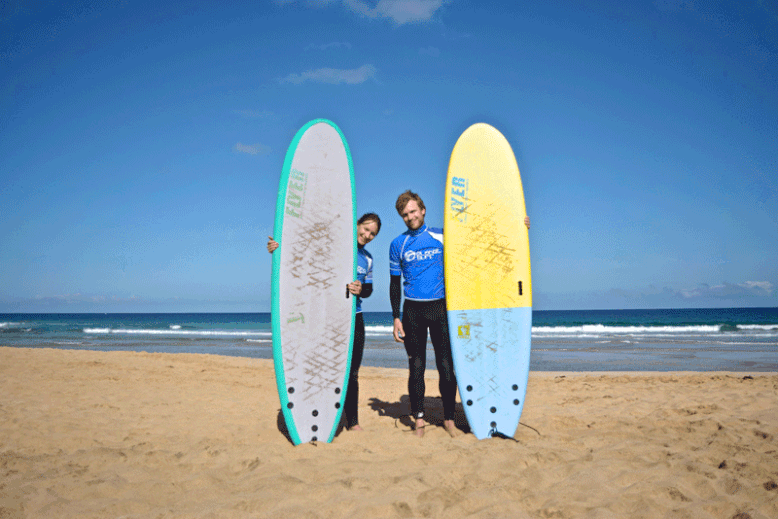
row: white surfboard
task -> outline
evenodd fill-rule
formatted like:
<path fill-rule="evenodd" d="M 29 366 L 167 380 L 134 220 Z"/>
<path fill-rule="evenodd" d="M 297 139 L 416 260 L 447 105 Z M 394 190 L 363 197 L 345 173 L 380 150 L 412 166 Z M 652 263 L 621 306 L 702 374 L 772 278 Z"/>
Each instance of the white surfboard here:
<path fill-rule="evenodd" d="M 274 366 L 281 407 L 290 438 L 295 445 L 312 441 L 331 442 L 337 430 L 345 397 L 352 350 L 356 299 L 347 295 L 346 285 L 356 278 L 356 235 L 353 167 L 349 149 L 341 130 L 332 121 L 317 119 L 306 124 L 295 136 L 287 152 L 280 183 L 276 211 L 274 238 L 281 246 L 273 255 L 272 296 L 272 318 Z"/>

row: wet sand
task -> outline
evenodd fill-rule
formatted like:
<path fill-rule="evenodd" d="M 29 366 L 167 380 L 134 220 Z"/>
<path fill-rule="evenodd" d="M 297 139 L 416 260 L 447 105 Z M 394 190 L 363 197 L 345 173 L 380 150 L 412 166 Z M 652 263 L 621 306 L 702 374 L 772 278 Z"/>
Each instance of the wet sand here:
<path fill-rule="evenodd" d="M 428 371 L 428 426 L 423 440 L 410 433 L 405 370 L 364 367 L 360 373 L 360 419 L 364 432 L 341 431 L 332 442 L 292 446 L 284 432 L 271 360 L 206 355 L 76 351 L 0 347 L 0 518 L 179 517 L 245 518 L 438 517 L 511 518 L 778 518 L 778 375 L 771 373 L 531 373 L 524 413 L 514 441 L 501 439 L 475 440 L 460 409 L 456 422 L 463 434 L 451 439 L 439 424 L 443 421 L 435 371 Z"/>

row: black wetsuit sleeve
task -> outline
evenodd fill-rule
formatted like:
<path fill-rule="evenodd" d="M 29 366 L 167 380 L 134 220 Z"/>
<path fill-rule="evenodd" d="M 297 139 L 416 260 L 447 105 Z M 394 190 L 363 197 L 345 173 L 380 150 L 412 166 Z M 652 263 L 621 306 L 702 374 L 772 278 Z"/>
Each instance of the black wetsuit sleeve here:
<path fill-rule="evenodd" d="M 371 283 L 364 283 L 361 287 L 361 291 L 359 297 L 362 299 L 368 298 L 372 293 L 373 291 L 373 284 Z"/>
<path fill-rule="evenodd" d="M 400 318 L 400 309 L 402 292 L 401 281 L 401 276 L 390 275 L 390 298 L 393 318 Z"/>

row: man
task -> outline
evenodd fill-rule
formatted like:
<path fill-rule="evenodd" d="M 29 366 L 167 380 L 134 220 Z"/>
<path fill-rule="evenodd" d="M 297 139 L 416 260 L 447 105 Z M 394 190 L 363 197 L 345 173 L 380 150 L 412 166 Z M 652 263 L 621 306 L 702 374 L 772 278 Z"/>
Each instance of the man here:
<path fill-rule="evenodd" d="M 427 333 L 429 329 L 439 375 L 439 387 L 444 407 L 444 429 L 453 437 L 458 433 L 454 423 L 455 401 L 457 386 L 453 365 L 446 309 L 443 260 L 443 229 L 426 227 L 425 221 L 426 209 L 422 199 L 416 194 L 409 190 L 398 196 L 396 208 L 406 225 L 408 230 L 392 241 L 390 248 L 390 295 L 393 317 L 393 333 L 396 342 L 403 342 L 409 359 L 409 371 L 408 388 L 411 404 L 411 412 L 415 421 L 416 436 L 424 436 L 424 410 L 426 351 Z M 403 291 L 405 295 L 402 320 L 400 318 L 400 305 Z M 530 221 L 527 216 L 523 222 L 529 229 Z M 401 286 L 401 277 L 405 279 L 404 290 Z"/>
<path fill-rule="evenodd" d="M 421 198 L 410 190 L 400 194 L 395 207 L 409 229 L 394 240 L 390 247 L 390 296 L 394 323 L 393 330 L 395 341 L 403 343 L 409 358 L 409 371 L 408 388 L 416 434 L 421 438 L 424 434 L 424 410 L 426 350 L 427 334 L 429 330 L 435 354 L 437 367 L 440 377 L 439 387 L 444 407 L 444 428 L 452 437 L 457 434 L 454 422 L 455 400 L 457 387 L 450 345 L 445 298 L 443 259 L 443 230 L 425 226 L 426 209 Z M 405 279 L 404 288 L 405 300 L 402 320 L 400 319 L 401 287 L 401 278 Z"/>

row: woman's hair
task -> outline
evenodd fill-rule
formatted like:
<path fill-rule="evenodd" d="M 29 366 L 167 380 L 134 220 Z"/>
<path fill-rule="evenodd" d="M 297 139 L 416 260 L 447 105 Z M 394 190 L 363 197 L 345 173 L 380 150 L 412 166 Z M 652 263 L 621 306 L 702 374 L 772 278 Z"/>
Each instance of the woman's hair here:
<path fill-rule="evenodd" d="M 366 222 L 373 221 L 377 224 L 378 230 L 377 228 L 376 235 L 380 231 L 381 225 L 381 221 L 379 216 L 375 213 L 370 212 L 366 213 L 360 217 L 357 223 L 358 225 Z"/>
<path fill-rule="evenodd" d="M 404 210 L 406 205 L 412 200 L 416 201 L 418 205 L 420 210 L 424 210 L 425 206 L 420 196 L 417 194 L 409 190 L 407 190 L 398 197 L 396 204 L 396 209 L 398 214 L 402 215 L 402 211 Z"/>

